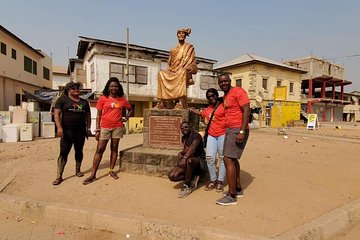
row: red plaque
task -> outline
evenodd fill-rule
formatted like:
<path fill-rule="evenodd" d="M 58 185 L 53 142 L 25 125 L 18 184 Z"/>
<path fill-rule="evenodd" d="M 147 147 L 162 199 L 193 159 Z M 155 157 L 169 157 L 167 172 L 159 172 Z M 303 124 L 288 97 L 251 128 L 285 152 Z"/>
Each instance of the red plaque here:
<path fill-rule="evenodd" d="M 181 137 L 180 126 L 182 119 L 180 116 L 149 116 L 149 145 L 161 147 L 170 146 L 178 147 L 181 146 Z"/>

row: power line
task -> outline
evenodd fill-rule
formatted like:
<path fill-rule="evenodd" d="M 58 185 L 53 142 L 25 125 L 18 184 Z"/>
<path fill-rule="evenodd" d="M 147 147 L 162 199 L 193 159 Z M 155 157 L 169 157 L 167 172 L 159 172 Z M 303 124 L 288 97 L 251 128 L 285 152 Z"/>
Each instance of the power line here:
<path fill-rule="evenodd" d="M 323 58 L 323 60 L 330 60 L 343 59 L 355 57 L 360 57 L 360 54 L 354 54 L 352 55 L 351 55 L 340 57 L 327 58 Z"/>

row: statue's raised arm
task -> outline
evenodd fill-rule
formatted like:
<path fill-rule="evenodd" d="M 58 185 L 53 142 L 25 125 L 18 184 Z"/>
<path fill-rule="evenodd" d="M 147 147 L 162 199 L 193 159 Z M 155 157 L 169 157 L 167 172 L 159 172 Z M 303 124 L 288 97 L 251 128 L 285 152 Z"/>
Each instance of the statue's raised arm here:
<path fill-rule="evenodd" d="M 185 42 L 186 37 L 190 35 L 192 29 L 188 28 L 186 29 L 184 28 L 177 31 L 178 44 L 175 48 L 171 49 L 168 61 L 168 70 L 160 70 L 158 76 L 158 93 L 157 98 L 160 99 L 160 103 L 156 107 L 160 109 L 164 108 L 168 106 L 167 101 L 177 101 L 175 108 L 183 109 L 187 107 L 187 86 L 194 84 L 192 77 L 192 74 L 197 74 L 197 69 L 195 55 L 195 50 L 193 46 L 189 43 Z"/>

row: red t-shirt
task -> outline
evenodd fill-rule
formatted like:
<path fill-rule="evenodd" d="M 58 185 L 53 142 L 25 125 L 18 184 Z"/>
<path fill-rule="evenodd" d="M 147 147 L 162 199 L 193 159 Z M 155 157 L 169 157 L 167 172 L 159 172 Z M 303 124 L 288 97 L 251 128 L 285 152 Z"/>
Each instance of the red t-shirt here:
<path fill-rule="evenodd" d="M 224 95 L 224 99 L 225 119 L 225 127 L 228 128 L 240 128 L 242 124 L 242 120 L 243 114 L 240 107 L 244 105 L 249 103 L 250 101 L 246 92 L 243 88 L 239 87 L 232 87 L 228 93 Z"/>
<path fill-rule="evenodd" d="M 116 128 L 123 127 L 123 123 L 121 122 L 122 116 L 122 109 L 125 108 L 129 110 L 132 108 L 128 101 L 127 101 L 125 97 L 119 97 L 113 98 L 109 96 L 108 97 L 104 96 L 101 96 L 98 101 L 96 107 L 98 110 L 102 110 L 102 113 L 100 125 L 101 128 Z"/>
<path fill-rule="evenodd" d="M 212 136 L 217 137 L 225 134 L 226 130 L 225 125 L 225 116 L 224 105 L 221 103 L 217 108 L 211 122 L 210 126 L 208 130 L 208 134 Z M 209 105 L 208 107 L 201 111 L 201 116 L 205 118 L 208 122 L 214 109 L 213 105 Z"/>

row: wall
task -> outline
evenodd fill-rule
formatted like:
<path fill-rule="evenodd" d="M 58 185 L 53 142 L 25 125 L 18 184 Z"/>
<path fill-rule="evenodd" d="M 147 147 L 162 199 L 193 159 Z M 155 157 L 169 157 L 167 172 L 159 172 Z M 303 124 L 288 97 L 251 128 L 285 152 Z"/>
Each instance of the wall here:
<path fill-rule="evenodd" d="M 52 59 L 42 52 L 40 53 L 46 56 L 42 57 L 23 45 L 16 41 L 12 38 L 0 31 L 0 41 L 5 43 L 7 46 L 7 55 L 0 54 L 0 75 L 4 76 L 8 78 L 23 82 L 29 84 L 40 87 L 44 87 L 51 88 L 52 74 Z M 24 70 L 24 55 L 28 57 L 37 62 L 37 75 L 28 72 Z M 50 73 L 50 80 L 43 79 L 43 66 L 49 69 Z M 11 57 L 11 53 L 12 49 L 16 49 L 16 61 Z"/>
<path fill-rule="evenodd" d="M 303 74 L 302 79 L 310 79 L 318 77 L 323 75 L 327 76 L 331 76 L 338 79 L 344 79 L 344 69 L 343 67 L 330 62 L 325 60 L 320 59 L 313 57 L 309 57 L 307 58 L 299 59 L 286 62 L 284 63 L 294 67 L 295 67 L 308 71 L 306 74 Z"/>
<path fill-rule="evenodd" d="M 6 55 L 0 53 L 0 110 L 8 110 L 8 106 L 15 105 L 16 101 L 16 94 L 22 94 L 21 89 L 32 92 L 43 87 L 47 88 L 51 88 L 52 84 L 52 59 L 44 53 L 42 52 L 43 57 L 33 50 L 11 37 L 3 31 L 0 31 L 0 42 L 6 43 Z M 24 70 L 24 56 L 27 56 L 37 63 L 37 75 Z M 44 66 L 49 69 L 49 80 L 43 78 L 43 68 Z M 12 49 L 16 49 L 16 59 L 12 59 Z"/>
<path fill-rule="evenodd" d="M 244 66 L 240 66 L 226 70 L 232 73 L 232 85 L 235 86 L 236 84 L 236 79 L 242 79 L 242 86 L 248 93 L 251 100 L 251 105 L 257 105 L 255 101 L 256 96 L 261 96 L 265 100 L 273 100 L 274 96 L 274 89 L 277 85 L 277 81 L 281 81 L 281 86 L 287 86 L 287 101 L 300 101 L 301 97 L 301 73 L 296 72 L 259 63 L 255 64 L 249 64 Z M 263 78 L 268 78 L 268 86 L 267 90 L 263 91 L 262 86 L 262 82 Z M 293 89 L 293 93 L 289 93 L 290 85 L 291 82 L 294 83 Z"/>

